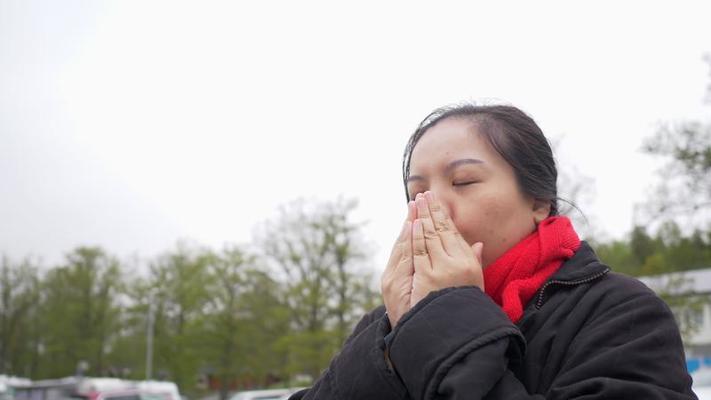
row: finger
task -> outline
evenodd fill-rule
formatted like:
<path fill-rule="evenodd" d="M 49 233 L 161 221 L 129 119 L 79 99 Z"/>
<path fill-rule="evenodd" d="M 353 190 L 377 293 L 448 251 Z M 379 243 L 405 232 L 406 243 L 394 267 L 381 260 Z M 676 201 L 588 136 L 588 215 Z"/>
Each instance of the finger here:
<path fill-rule="evenodd" d="M 430 218 L 429 210 L 423 193 L 418 193 L 414 201 L 416 216 L 417 219 Z"/>
<path fill-rule="evenodd" d="M 416 217 L 416 211 L 414 201 L 410 201 L 408 204 L 408 212 L 405 223 L 396 243 L 398 250 L 396 253 L 393 249 L 393 256 L 396 255 L 398 259 L 391 259 L 388 265 L 392 265 L 392 268 L 399 273 L 412 275 L 414 271 L 413 269 L 412 256 L 412 222 Z"/>
<path fill-rule="evenodd" d="M 431 257 L 434 258 L 448 257 L 448 255 L 444 248 L 439 234 L 436 230 L 431 218 L 417 218 L 422 224 L 424 235 L 426 248 Z M 417 200 L 418 212 L 420 207 L 427 210 L 428 215 L 429 213 L 426 199 L 423 197 Z M 434 260 L 431 264 L 435 265 Z"/>
<path fill-rule="evenodd" d="M 481 269 L 485 268 L 484 267 L 482 260 L 483 242 L 477 242 L 471 246 L 472 249 Z M 483 275 L 480 281 L 480 285 L 478 285 L 483 292 L 485 289 L 485 282 L 483 279 Z"/>
<path fill-rule="evenodd" d="M 422 272 L 431 272 L 432 266 L 425 242 L 424 230 L 422 225 L 422 221 L 418 218 L 413 222 L 412 229 L 412 250 L 413 266 L 415 273 Z"/>
<path fill-rule="evenodd" d="M 409 221 L 405 221 L 406 231 L 405 236 L 401 244 L 401 257 L 397 267 L 398 273 L 399 274 L 413 275 L 414 271 L 413 258 L 412 236 L 413 224 Z"/>
<path fill-rule="evenodd" d="M 417 212 L 416 208 L 415 203 L 414 201 L 409 201 L 408 204 L 408 211 L 407 220 L 411 222 L 416 218 L 417 218 Z"/>
<path fill-rule="evenodd" d="M 411 246 L 404 246 L 407 237 L 410 236 L 411 226 L 410 221 L 405 221 L 402 226 L 401 231 L 393 247 L 387 264 L 384 273 L 387 273 L 396 268 L 401 259 L 403 255 L 403 249 Z"/>
<path fill-rule="evenodd" d="M 450 219 L 442 205 L 432 191 L 426 191 L 425 195 L 434 228 L 439 235 L 444 251 L 451 256 L 459 253 L 463 250 L 459 239 L 459 234 L 452 220 Z"/>
<path fill-rule="evenodd" d="M 479 263 L 479 265 L 483 267 L 482 256 L 483 247 L 483 243 L 481 242 L 476 242 L 475 244 L 471 246 L 473 250 L 474 254 L 476 258 Z"/>
<path fill-rule="evenodd" d="M 411 223 L 416 217 L 416 210 L 414 210 L 414 201 L 408 202 L 408 210 L 405 222 L 403 224 L 400 232 L 391 252 L 391 256 L 389 260 L 387 265 L 396 265 L 399 259 L 402 254 L 403 244 L 407 241 L 411 241 L 410 234 L 411 236 Z M 397 254 L 397 257 L 393 257 Z"/>
<path fill-rule="evenodd" d="M 424 223 L 426 221 L 431 222 L 431 217 L 428 205 L 424 195 L 425 194 L 419 193 L 416 197 L 415 204 L 417 212 L 417 219 Z"/>

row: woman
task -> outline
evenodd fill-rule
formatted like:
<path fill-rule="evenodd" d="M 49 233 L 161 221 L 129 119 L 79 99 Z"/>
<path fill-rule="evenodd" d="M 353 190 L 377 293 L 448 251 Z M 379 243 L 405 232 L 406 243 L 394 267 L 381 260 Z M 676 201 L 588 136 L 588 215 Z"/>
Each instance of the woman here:
<path fill-rule="evenodd" d="M 436 110 L 423 121 L 408 142 L 402 167 L 409 212 L 382 278 L 383 306 L 364 317 L 314 387 L 291 398 L 301 399 L 693 399 L 680 336 L 670 309 L 651 291 L 636 280 L 609 271 L 586 243 L 580 241 L 568 219 L 558 215 L 555 162 L 548 142 L 535 122 L 516 107 L 463 105 Z"/>

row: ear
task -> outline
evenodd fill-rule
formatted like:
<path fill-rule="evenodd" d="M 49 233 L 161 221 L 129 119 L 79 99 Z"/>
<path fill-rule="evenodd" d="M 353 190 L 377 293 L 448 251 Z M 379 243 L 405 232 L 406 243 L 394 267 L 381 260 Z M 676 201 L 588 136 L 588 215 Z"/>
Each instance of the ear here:
<path fill-rule="evenodd" d="M 532 214 L 536 225 L 538 224 L 549 216 L 551 208 L 551 203 L 547 200 L 535 199 L 533 203 L 533 207 Z"/>

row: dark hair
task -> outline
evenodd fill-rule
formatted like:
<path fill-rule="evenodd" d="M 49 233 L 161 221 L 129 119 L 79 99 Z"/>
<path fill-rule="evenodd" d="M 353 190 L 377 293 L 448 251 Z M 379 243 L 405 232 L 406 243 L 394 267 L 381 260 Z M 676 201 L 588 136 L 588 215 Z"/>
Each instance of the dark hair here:
<path fill-rule="evenodd" d="M 403 163 L 403 176 L 406 198 L 410 199 L 407 187 L 407 179 L 410 173 L 410 162 L 413 149 L 423 135 L 432 127 L 442 120 L 449 118 L 469 118 L 475 123 L 478 131 L 491 145 L 513 168 L 519 188 L 526 194 L 531 196 L 535 199 L 550 202 L 550 215 L 558 215 L 557 192 L 557 171 L 550 144 L 534 120 L 516 107 L 505 105 L 484 105 L 464 104 L 438 108 L 427 116 L 419 125 L 410 138 L 405 149 Z"/>

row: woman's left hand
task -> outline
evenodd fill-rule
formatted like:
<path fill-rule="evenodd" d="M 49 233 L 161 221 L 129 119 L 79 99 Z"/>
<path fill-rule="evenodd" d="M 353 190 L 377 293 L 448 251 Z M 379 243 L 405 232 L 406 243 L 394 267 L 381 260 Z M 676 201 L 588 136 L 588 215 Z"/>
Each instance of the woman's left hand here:
<path fill-rule="evenodd" d="M 424 194 L 418 194 L 415 201 L 417 209 L 417 217 L 412 226 L 412 242 L 414 271 L 411 299 L 411 308 L 431 292 L 448 287 L 474 285 L 484 290 L 484 284 L 481 260 L 482 243 L 478 242 L 470 246 L 460 234 L 439 201 L 435 197 L 433 193 L 428 191 Z"/>

